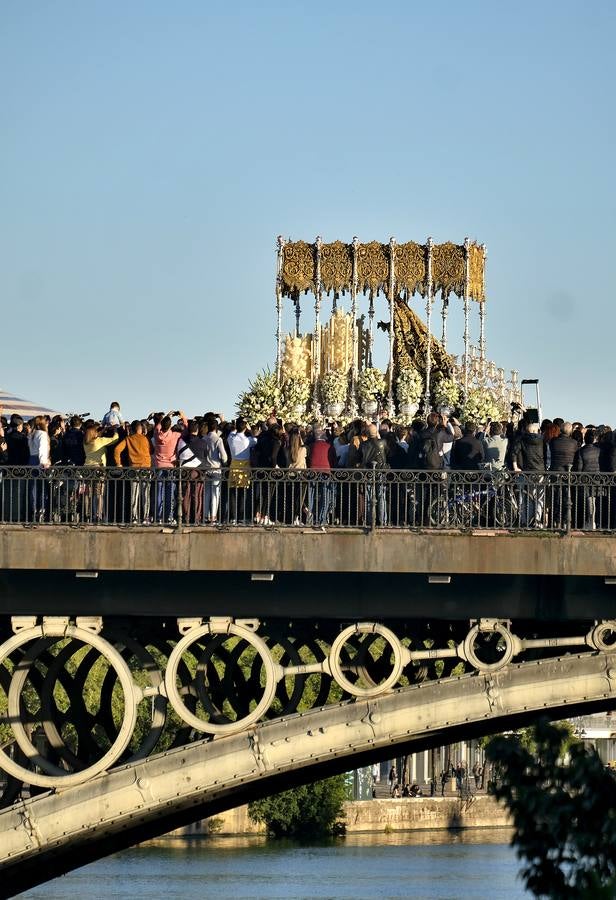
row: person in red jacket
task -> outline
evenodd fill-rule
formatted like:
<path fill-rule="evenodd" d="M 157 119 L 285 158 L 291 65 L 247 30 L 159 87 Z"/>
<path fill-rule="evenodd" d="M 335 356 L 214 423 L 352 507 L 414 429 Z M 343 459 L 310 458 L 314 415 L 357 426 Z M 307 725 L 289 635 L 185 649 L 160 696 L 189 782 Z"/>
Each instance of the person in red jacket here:
<path fill-rule="evenodd" d="M 319 472 L 318 480 L 309 483 L 307 524 L 315 524 L 322 527 L 328 522 L 333 507 L 335 496 L 335 486 L 332 480 L 331 471 L 335 467 L 337 459 L 335 449 L 328 439 L 324 429 L 316 426 L 313 430 L 313 440 L 309 447 L 309 453 L 308 468 Z"/>

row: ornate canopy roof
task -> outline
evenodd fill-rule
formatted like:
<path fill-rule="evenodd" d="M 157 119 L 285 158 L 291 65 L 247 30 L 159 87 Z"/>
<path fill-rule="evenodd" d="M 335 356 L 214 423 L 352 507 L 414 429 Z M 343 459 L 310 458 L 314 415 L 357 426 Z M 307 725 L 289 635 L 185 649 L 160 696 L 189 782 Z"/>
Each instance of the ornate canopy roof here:
<path fill-rule="evenodd" d="M 369 292 L 375 296 L 381 293 L 389 295 L 392 271 L 394 290 L 398 295 L 403 292 L 410 296 L 415 293 L 425 296 L 428 292 L 429 272 L 432 276 L 432 297 L 440 290 L 442 298 L 453 294 L 462 298 L 467 284 L 469 298 L 482 303 L 485 299 L 485 247 L 474 242 L 431 244 L 380 242 L 359 243 L 356 239 L 351 244 L 338 241 L 323 243 L 318 240 L 313 243 L 298 241 L 282 242 L 282 259 L 280 273 L 281 295 L 297 298 L 302 292 L 333 291 L 337 294 L 352 290 L 354 280 L 356 290 L 360 293 Z"/>

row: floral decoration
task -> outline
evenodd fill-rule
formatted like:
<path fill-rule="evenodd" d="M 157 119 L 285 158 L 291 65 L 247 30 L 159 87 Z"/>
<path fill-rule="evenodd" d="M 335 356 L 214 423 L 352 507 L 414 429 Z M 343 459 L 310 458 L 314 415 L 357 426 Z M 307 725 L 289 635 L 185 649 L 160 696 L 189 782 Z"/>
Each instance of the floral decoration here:
<path fill-rule="evenodd" d="M 447 407 L 454 408 L 458 405 L 460 398 L 460 388 L 457 382 L 452 378 L 440 378 L 437 382 L 434 388 L 433 395 L 434 402 L 437 407 Z"/>
<path fill-rule="evenodd" d="M 292 419 L 297 418 L 299 408 L 305 408 L 310 396 L 310 383 L 307 378 L 297 377 L 293 377 L 285 380 L 282 386 L 282 399 L 280 413 L 284 419 Z"/>
<path fill-rule="evenodd" d="M 346 402 L 348 387 L 348 377 L 343 371 L 337 370 L 332 370 L 324 374 L 320 379 L 320 391 L 321 401 L 326 405 Z"/>
<path fill-rule="evenodd" d="M 495 393 L 490 388 L 471 388 L 468 392 L 467 396 L 462 406 L 461 415 L 463 421 L 471 421 L 477 424 L 483 424 L 490 420 L 499 420 L 502 416 L 503 412 Z"/>
<path fill-rule="evenodd" d="M 250 388 L 238 397 L 238 410 L 242 417 L 251 423 L 266 419 L 274 410 L 278 410 L 282 403 L 282 392 L 277 383 L 276 374 L 266 368 L 250 382 Z"/>
<path fill-rule="evenodd" d="M 357 396 L 362 403 L 369 402 L 377 399 L 377 395 L 385 393 L 386 386 L 385 377 L 382 371 L 375 367 L 369 367 L 360 372 L 357 379 Z"/>
<path fill-rule="evenodd" d="M 405 367 L 400 369 L 395 385 L 398 403 L 417 403 L 420 399 L 423 388 L 423 382 L 420 374 L 415 368 Z"/>

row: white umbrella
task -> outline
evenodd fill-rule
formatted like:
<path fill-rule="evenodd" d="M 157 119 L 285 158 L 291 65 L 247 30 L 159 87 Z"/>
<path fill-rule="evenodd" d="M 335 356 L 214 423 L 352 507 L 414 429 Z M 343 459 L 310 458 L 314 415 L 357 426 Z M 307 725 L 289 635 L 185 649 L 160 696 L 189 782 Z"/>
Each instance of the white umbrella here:
<path fill-rule="evenodd" d="M 48 415 L 53 416 L 57 414 L 57 411 L 40 405 L 28 400 L 23 399 L 6 392 L 0 390 L 0 410 L 2 414 L 8 418 L 13 414 L 17 414 L 28 420 L 38 415 Z"/>

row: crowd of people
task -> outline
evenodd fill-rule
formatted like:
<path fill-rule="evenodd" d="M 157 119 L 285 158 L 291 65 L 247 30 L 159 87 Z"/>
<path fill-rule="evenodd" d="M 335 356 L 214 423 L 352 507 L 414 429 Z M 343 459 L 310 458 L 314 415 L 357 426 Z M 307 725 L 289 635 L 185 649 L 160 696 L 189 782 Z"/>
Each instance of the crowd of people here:
<path fill-rule="evenodd" d="M 516 422 L 463 423 L 435 412 L 404 426 L 384 417 L 376 423 L 358 419 L 345 426 L 335 422 L 307 427 L 281 421 L 274 413 L 261 422 L 248 422 L 240 417 L 230 421 L 214 411 L 189 419 L 182 410 L 152 413 L 143 419 L 126 422 L 116 401 L 99 421 L 79 415 L 50 417 L 39 415 L 28 421 L 17 415 L 0 418 L 0 466 L 33 467 L 38 471 L 57 466 L 91 467 L 98 469 L 109 466 L 154 472 L 156 480 L 135 477 L 130 490 L 130 522 L 144 524 L 159 522 L 175 525 L 181 507 L 183 521 L 206 525 L 218 523 L 222 496 L 229 523 L 247 522 L 267 525 L 280 518 L 279 497 L 273 503 L 270 486 L 251 493 L 251 507 L 247 508 L 247 492 L 254 470 L 314 470 L 323 474 L 337 469 L 454 471 L 473 472 L 485 469 L 515 473 L 577 472 L 596 473 L 616 471 L 616 433 L 608 426 L 547 419 L 540 423 L 527 416 Z M 324 526 L 334 520 L 335 483 L 323 478 L 313 484 L 303 484 L 283 510 L 285 524 Z M 369 485 L 355 502 L 354 516 L 368 522 L 373 513 L 381 526 L 392 519 L 384 485 L 371 498 Z M 103 478 L 88 492 L 89 516 L 93 521 L 106 521 L 105 484 Z M 46 490 L 39 487 L 37 496 L 17 499 L 43 521 L 49 516 L 50 499 Z M 539 528 L 544 520 L 544 499 L 539 488 L 526 504 L 526 523 L 532 518 Z M 598 492 L 586 492 L 585 527 L 596 528 Z M 187 471 L 179 481 L 174 474 L 178 469 Z"/>
<path fill-rule="evenodd" d="M 455 789 L 460 795 L 465 792 L 481 790 L 484 784 L 484 767 L 480 761 L 476 760 L 469 772 L 467 765 L 463 760 L 454 764 L 450 760 L 440 773 L 440 793 L 443 798 L 453 782 L 455 785 Z M 393 798 L 407 797 L 412 798 L 424 796 L 422 789 L 416 782 L 408 781 L 406 769 L 403 769 L 401 777 L 393 764 L 389 770 L 388 779 L 389 796 Z M 380 778 L 380 769 L 377 763 L 372 769 L 373 787 L 373 797 L 377 796 L 376 786 Z M 436 795 L 437 789 L 437 776 L 435 771 L 431 780 L 430 792 L 432 796 Z"/>

